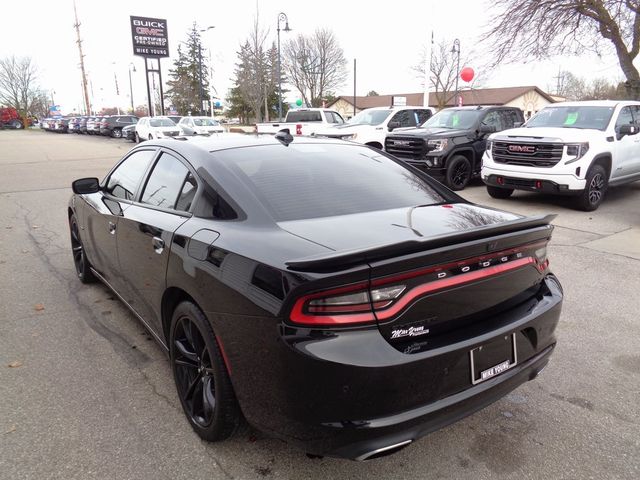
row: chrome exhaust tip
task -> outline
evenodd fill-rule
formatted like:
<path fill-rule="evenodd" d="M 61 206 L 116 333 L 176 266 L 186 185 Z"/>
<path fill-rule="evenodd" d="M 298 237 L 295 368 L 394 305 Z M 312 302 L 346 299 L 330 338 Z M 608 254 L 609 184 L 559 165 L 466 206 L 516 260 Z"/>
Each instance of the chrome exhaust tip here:
<path fill-rule="evenodd" d="M 363 461 L 388 455 L 392 454 L 404 448 L 410 444 L 414 440 L 406 440 L 401 442 L 375 449 L 355 458 L 356 461 Z"/>

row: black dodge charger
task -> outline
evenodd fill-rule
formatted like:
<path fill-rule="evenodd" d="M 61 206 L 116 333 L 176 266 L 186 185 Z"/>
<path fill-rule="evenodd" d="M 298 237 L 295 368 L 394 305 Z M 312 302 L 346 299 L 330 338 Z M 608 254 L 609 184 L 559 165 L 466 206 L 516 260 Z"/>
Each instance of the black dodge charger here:
<path fill-rule="evenodd" d="M 92 177 L 75 181 L 68 211 L 73 257 L 80 282 L 98 280 L 111 287 L 168 352 L 178 395 L 188 420 L 200 438 L 215 442 L 230 437 L 244 420 L 258 429 L 297 445 L 309 453 L 362 460 L 393 453 L 422 436 L 481 409 L 537 375 L 545 367 L 554 348 L 563 295 L 561 285 L 549 269 L 546 248 L 552 234 L 551 217 L 525 217 L 471 204 L 419 171 L 378 150 L 335 140 L 293 138 L 283 131 L 274 137 L 238 136 L 149 141 L 131 150 L 102 181 Z"/>

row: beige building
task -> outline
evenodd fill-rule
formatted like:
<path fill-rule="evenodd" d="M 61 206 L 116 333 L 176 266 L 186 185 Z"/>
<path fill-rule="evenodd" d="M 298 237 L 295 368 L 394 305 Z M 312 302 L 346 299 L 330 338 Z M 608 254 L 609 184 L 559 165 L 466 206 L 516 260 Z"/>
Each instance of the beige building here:
<path fill-rule="evenodd" d="M 524 113 L 526 118 L 535 113 L 545 106 L 556 101 L 553 97 L 535 86 L 491 88 L 467 90 L 461 91 L 462 104 L 467 106 L 484 105 L 502 105 L 519 107 Z M 423 106 L 423 93 L 402 94 L 371 96 L 355 96 L 355 107 L 356 114 L 365 108 L 391 106 L 393 97 L 405 97 L 407 106 Z M 327 107 L 338 111 L 345 119 L 354 116 L 354 96 L 340 96 Z M 431 92 L 429 102 L 431 107 L 437 108 L 439 102 L 437 95 L 448 100 L 444 106 L 450 107 L 455 105 L 454 92 L 439 93 Z"/>

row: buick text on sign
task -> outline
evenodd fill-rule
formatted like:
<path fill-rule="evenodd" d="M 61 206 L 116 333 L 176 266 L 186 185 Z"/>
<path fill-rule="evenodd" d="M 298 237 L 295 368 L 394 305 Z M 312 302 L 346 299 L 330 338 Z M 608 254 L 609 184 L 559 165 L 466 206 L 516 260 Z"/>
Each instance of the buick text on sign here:
<path fill-rule="evenodd" d="M 131 26 L 134 55 L 157 58 L 169 56 L 167 23 L 165 19 L 131 16 Z"/>

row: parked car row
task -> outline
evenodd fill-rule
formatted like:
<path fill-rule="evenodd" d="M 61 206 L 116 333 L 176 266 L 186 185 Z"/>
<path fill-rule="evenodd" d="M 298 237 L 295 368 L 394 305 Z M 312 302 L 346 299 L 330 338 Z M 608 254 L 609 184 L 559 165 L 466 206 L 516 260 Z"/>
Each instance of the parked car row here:
<path fill-rule="evenodd" d="M 365 109 L 345 124 L 318 130 L 316 135 L 348 140 L 382 149 L 444 183 L 453 190 L 463 190 L 472 178 L 481 177 L 490 195 L 495 198 L 509 198 L 515 189 L 573 197 L 578 208 L 587 211 L 595 210 L 600 205 L 609 186 L 620 185 L 640 180 L 640 101 L 589 101 L 551 104 L 541 110 L 526 122 L 520 108 L 503 106 L 456 107 L 444 109 L 422 122 L 417 122 L 422 114 L 418 107 Z M 401 115 L 408 122 L 414 122 L 408 127 L 393 120 Z"/>
<path fill-rule="evenodd" d="M 40 123 L 40 127 L 45 130 L 61 133 L 71 133 L 108 136 L 116 138 L 124 138 L 138 143 L 145 140 L 184 135 L 208 135 L 212 133 L 223 132 L 224 129 L 217 120 L 204 116 L 191 117 L 171 116 L 160 116 L 139 118 L 131 115 L 116 115 L 112 116 L 44 118 Z"/>

